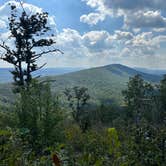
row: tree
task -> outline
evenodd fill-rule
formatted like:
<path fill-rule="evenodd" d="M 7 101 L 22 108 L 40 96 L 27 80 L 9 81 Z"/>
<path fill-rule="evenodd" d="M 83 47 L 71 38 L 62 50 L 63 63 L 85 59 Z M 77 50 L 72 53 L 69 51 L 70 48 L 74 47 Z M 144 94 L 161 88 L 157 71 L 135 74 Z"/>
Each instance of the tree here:
<path fill-rule="evenodd" d="M 28 92 L 26 89 L 22 89 L 20 93 L 21 93 L 21 96 L 18 101 L 16 106 L 16 110 L 18 117 L 19 128 L 22 132 L 23 134 L 23 138 L 26 137 L 26 139 L 33 150 L 38 153 L 41 152 L 43 147 L 45 148 L 55 144 L 56 140 L 60 137 L 58 136 L 59 132 L 57 126 L 62 119 L 63 119 L 61 110 L 58 105 L 59 105 L 59 101 L 55 98 L 51 92 L 50 85 L 47 83 L 40 83 L 36 80 L 31 83 Z M 27 138 L 28 133 L 29 137 Z"/>
<path fill-rule="evenodd" d="M 131 77 L 128 84 L 128 88 L 123 93 L 127 107 L 128 112 L 135 121 L 133 121 L 134 123 L 128 126 L 129 132 L 131 136 L 132 144 L 128 143 L 130 147 L 129 153 L 127 152 L 131 158 L 128 160 L 135 163 L 139 163 L 139 165 L 163 165 L 165 162 L 165 142 L 166 138 L 164 121 L 165 117 L 166 102 L 165 98 L 166 88 L 166 77 L 162 80 L 159 86 L 155 86 L 145 81 L 138 75 L 132 78 Z M 127 115 L 127 119 L 129 118 Z"/>
<path fill-rule="evenodd" d="M 126 103 L 128 108 L 127 107 L 128 111 L 128 115 L 130 118 L 134 118 L 136 124 L 138 124 L 140 119 L 140 115 L 141 111 L 140 113 L 142 106 L 142 99 L 144 98 L 145 90 L 144 85 L 144 81 L 141 77 L 140 75 L 137 75 L 132 78 L 130 78 L 129 82 L 127 86 L 128 86 L 127 90 L 126 90 L 122 92 L 124 96 L 125 100 Z"/>
<path fill-rule="evenodd" d="M 66 89 L 64 93 L 66 96 L 69 103 L 69 106 L 72 110 L 72 114 L 73 118 L 79 125 L 83 132 L 85 132 L 87 129 L 89 125 L 89 120 L 88 111 L 85 107 L 88 103 L 88 99 L 89 101 L 90 97 L 88 93 L 88 89 L 84 87 L 78 87 L 76 86 L 70 89 Z"/>
<path fill-rule="evenodd" d="M 166 128 L 165 130 L 166 122 L 166 75 L 163 76 L 165 77 L 161 80 L 159 88 L 160 92 L 161 110 L 160 108 L 159 113 L 159 121 L 161 130 L 160 143 L 160 147 L 162 151 L 162 159 L 163 163 L 166 162 L 166 156 L 165 158 L 166 152 L 166 130 L 165 132 Z"/>
<path fill-rule="evenodd" d="M 160 113 L 160 121 L 161 123 L 165 123 L 166 125 L 166 74 L 162 80 L 161 80 L 159 89 L 160 91 L 160 98 L 162 107 Z"/>
<path fill-rule="evenodd" d="M 155 118 L 156 110 L 158 110 L 157 106 L 158 102 L 157 96 L 158 92 L 158 89 L 150 83 L 143 80 L 140 75 L 137 75 L 132 78 L 131 77 L 128 83 L 128 87 L 127 90 L 123 91 L 122 93 L 124 97 L 126 105 L 127 105 L 127 116 L 133 119 L 136 125 L 139 125 L 140 123 L 141 118 L 145 118 L 147 120 L 155 122 L 156 116 Z"/>
<path fill-rule="evenodd" d="M 17 113 L 19 125 L 18 126 L 22 134 L 22 138 L 26 140 L 29 144 L 32 149 L 36 152 L 41 152 L 43 147 L 47 147 L 54 143 L 55 139 L 55 134 L 56 130 L 56 126 L 61 119 L 61 116 L 59 116 L 59 109 L 55 103 L 54 99 L 52 95 L 50 86 L 38 81 L 32 78 L 32 73 L 42 68 L 45 64 L 38 66 L 38 59 L 44 55 L 49 54 L 47 53 L 61 52 L 60 50 L 53 47 L 56 42 L 54 40 L 54 36 L 50 37 L 49 38 L 48 34 L 51 30 L 48 24 L 48 13 L 44 12 L 33 14 L 27 14 L 22 5 L 23 12 L 22 10 L 21 16 L 19 16 L 16 6 L 12 5 L 11 8 L 11 15 L 9 18 L 9 28 L 10 34 L 9 39 L 15 44 L 12 46 L 5 42 L 0 43 L 0 46 L 4 51 L 0 58 L 5 61 L 13 65 L 14 69 L 12 72 L 14 80 L 14 84 L 16 85 L 15 91 L 20 93 L 17 104 L 15 108 Z"/>
<path fill-rule="evenodd" d="M 43 36 L 47 34 L 47 32 L 51 30 L 47 25 L 48 21 L 48 13 L 46 12 L 38 13 L 30 15 L 31 14 L 28 15 L 24 9 L 24 7 L 21 16 L 18 16 L 16 6 L 12 5 L 11 8 L 11 15 L 9 18 L 9 26 L 10 34 L 9 38 L 14 41 L 14 47 L 13 49 L 5 42 L 0 43 L 0 47 L 4 50 L 4 53 L 2 54 L 0 59 L 1 59 L 13 65 L 15 69 L 11 72 L 13 76 L 15 85 L 18 87 L 22 87 L 27 88 L 29 85 L 32 79 L 32 72 L 38 70 L 44 66 L 45 64 L 39 67 L 37 64 L 37 61 L 40 57 L 49 53 L 57 52 L 61 52 L 60 50 L 53 47 L 53 46 L 56 42 L 50 36 L 50 38 Z M 40 51 L 40 48 L 50 48 L 44 51 Z"/>

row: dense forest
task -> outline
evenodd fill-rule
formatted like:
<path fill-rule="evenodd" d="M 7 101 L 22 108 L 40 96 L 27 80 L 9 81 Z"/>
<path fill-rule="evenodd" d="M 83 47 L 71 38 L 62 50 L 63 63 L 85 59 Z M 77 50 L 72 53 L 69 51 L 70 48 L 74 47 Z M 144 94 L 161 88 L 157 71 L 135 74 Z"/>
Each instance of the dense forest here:
<path fill-rule="evenodd" d="M 12 72 L 14 85 L 13 91 L 17 100 L 9 105 L 2 103 L 0 107 L 0 165 L 3 166 L 101 166 L 166 166 L 166 76 L 157 84 L 153 84 L 144 80 L 140 75 L 136 75 L 128 81 L 126 90 L 122 91 L 123 101 L 122 105 L 114 103 L 110 104 L 101 103 L 95 106 L 90 101 L 91 97 L 86 87 L 81 87 L 77 86 L 64 90 L 63 102 L 60 95 L 51 92 L 51 81 L 43 81 L 32 77 L 31 73 L 43 67 L 43 65 L 38 67 L 37 60 L 42 56 L 49 53 L 55 52 L 64 53 L 52 46 L 56 42 L 51 38 L 44 38 L 44 34 L 50 30 L 47 24 L 48 13 L 39 13 L 29 16 L 24 10 L 21 16 L 17 20 L 16 10 L 16 6 L 11 6 L 11 16 L 9 19 L 9 25 L 11 36 L 15 42 L 15 49 L 8 47 L 4 42 L 0 46 L 5 52 L 1 59 L 15 66 Z M 39 53 L 40 47 L 45 47 L 50 49 Z M 42 38 L 34 38 L 35 34 Z"/>

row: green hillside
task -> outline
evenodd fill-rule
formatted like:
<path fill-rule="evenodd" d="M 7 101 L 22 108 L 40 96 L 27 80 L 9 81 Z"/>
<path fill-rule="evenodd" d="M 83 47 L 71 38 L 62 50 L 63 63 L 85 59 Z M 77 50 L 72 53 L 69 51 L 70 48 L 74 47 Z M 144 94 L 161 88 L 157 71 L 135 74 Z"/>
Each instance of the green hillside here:
<path fill-rule="evenodd" d="M 88 88 L 90 94 L 93 101 L 100 101 L 108 103 L 112 103 L 110 102 L 115 101 L 121 104 L 122 98 L 121 91 L 125 88 L 130 77 L 135 76 L 133 75 L 140 74 L 147 81 L 155 83 L 159 82 L 161 78 L 160 76 L 153 75 L 147 74 L 140 72 L 128 67 L 118 64 L 115 64 L 111 65 L 84 70 L 77 72 L 72 73 L 54 77 L 47 77 L 48 80 L 57 80 L 51 84 L 54 92 L 61 93 L 65 88 L 69 88 L 75 86 L 83 86 Z"/>
<path fill-rule="evenodd" d="M 111 65 L 88 69 L 59 76 L 57 76 L 43 77 L 42 80 L 51 80 L 51 84 L 53 92 L 57 94 L 62 94 L 65 89 L 65 88 L 69 88 L 75 86 L 82 86 L 87 87 L 91 96 L 92 102 L 98 103 L 101 101 L 107 103 L 111 103 L 114 101 L 120 103 L 122 102 L 122 98 L 121 91 L 125 88 L 130 77 L 135 76 L 133 75 L 140 74 L 147 81 L 155 83 L 159 82 L 161 78 L 160 76 L 148 74 L 137 71 L 136 70 L 119 64 L 115 64 Z M 1 84 L 0 87 L 0 100 L 3 101 L 10 98 L 10 99 L 14 99 L 14 95 L 12 93 L 10 84 Z"/>

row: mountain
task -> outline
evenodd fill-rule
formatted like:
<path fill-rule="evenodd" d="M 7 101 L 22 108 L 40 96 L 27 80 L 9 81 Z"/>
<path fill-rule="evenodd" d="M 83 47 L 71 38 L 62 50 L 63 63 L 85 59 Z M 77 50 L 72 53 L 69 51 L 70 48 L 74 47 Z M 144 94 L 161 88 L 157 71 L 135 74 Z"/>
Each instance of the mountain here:
<path fill-rule="evenodd" d="M 121 103 L 122 99 L 121 91 L 125 89 L 128 81 L 129 81 L 129 77 L 133 77 L 134 75 L 139 74 L 143 77 L 142 78 L 149 82 L 156 83 L 157 83 L 161 80 L 161 76 L 154 75 L 141 72 L 126 66 L 118 64 L 112 64 L 114 65 L 109 65 L 101 67 L 94 68 L 83 70 L 76 72 L 62 75 L 54 77 L 47 77 L 48 80 L 57 80 L 51 84 L 54 92 L 61 92 L 66 88 L 72 87 L 75 86 L 83 86 L 88 88 L 93 101 L 97 102 L 102 101 L 108 103 L 110 103 L 114 101 L 119 102 Z"/>
<path fill-rule="evenodd" d="M 145 73 L 157 75 L 165 75 L 166 74 L 166 70 L 162 69 L 164 70 L 158 69 L 153 69 L 139 68 L 134 68 L 137 70 Z"/>
<path fill-rule="evenodd" d="M 65 88 L 69 88 L 75 86 L 81 86 L 86 87 L 89 89 L 89 93 L 91 97 L 91 101 L 97 103 L 101 101 L 105 103 L 111 103 L 115 101 L 115 102 L 122 103 L 122 98 L 121 91 L 125 89 L 128 81 L 129 81 L 129 77 L 131 77 L 137 74 L 141 74 L 142 78 L 149 82 L 156 83 L 157 83 L 161 80 L 161 76 L 144 73 L 123 65 L 117 64 L 112 64 L 114 65 L 109 65 L 101 67 L 99 67 L 83 70 L 70 73 L 57 76 L 51 76 L 43 77 L 42 80 L 51 80 L 51 84 L 53 92 L 57 94 L 62 94 L 65 89 Z M 10 88 L 6 88 L 10 85 L 5 85 L 1 84 L 0 89 L 1 96 L 9 98 L 11 94 Z"/>

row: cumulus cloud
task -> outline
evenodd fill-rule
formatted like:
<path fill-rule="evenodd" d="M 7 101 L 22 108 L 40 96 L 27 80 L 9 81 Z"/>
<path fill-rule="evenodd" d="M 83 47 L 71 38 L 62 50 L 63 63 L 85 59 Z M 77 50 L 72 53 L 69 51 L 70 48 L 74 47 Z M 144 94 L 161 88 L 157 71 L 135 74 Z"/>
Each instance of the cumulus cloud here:
<path fill-rule="evenodd" d="M 80 21 L 86 23 L 90 25 L 95 25 L 99 22 L 104 21 L 107 15 L 111 15 L 112 13 L 111 11 L 107 10 L 104 4 L 103 0 L 81 0 L 84 2 L 89 6 L 90 6 L 90 7 L 95 9 L 95 12 L 89 13 L 90 14 L 85 14 L 80 17 Z"/>
<path fill-rule="evenodd" d="M 106 15 L 105 14 L 97 13 L 91 13 L 87 15 L 86 14 L 81 16 L 80 19 L 81 22 L 86 23 L 90 25 L 96 25 L 98 22 L 106 20 L 105 19 Z"/>
<path fill-rule="evenodd" d="M 85 2 L 86 2 L 87 5 L 93 8 L 100 8 L 100 10 L 103 6 L 104 8 L 104 3 L 103 2 L 105 1 L 101 0 L 81 0 Z"/>
<path fill-rule="evenodd" d="M 126 15 L 124 21 L 124 25 L 125 27 L 142 28 L 157 28 L 155 29 L 161 28 L 159 29 L 164 28 L 166 27 L 166 18 L 161 15 L 161 12 L 157 11 L 147 11 L 145 12 L 139 11 L 137 12 L 136 12 L 132 14 L 131 13 Z"/>
<path fill-rule="evenodd" d="M 57 55 L 52 56 L 51 54 L 42 58 L 41 61 L 46 61 L 49 67 L 62 66 L 75 66 L 79 67 L 82 66 L 87 67 L 94 66 L 103 65 L 111 63 L 124 63 L 130 65 L 136 64 L 140 64 L 142 59 L 144 64 L 146 64 L 150 61 L 156 60 L 158 57 L 158 63 L 163 62 L 163 54 L 159 55 L 158 51 L 159 53 L 161 47 L 161 43 L 166 43 L 166 35 L 159 33 L 165 30 L 166 19 L 156 7 L 156 10 L 149 9 L 153 7 L 149 7 L 148 6 L 149 10 L 145 9 L 141 10 L 141 5 L 136 7 L 132 0 L 130 6 L 126 4 L 129 0 L 83 0 L 90 6 L 96 10 L 92 13 L 81 16 L 80 20 L 91 25 L 96 25 L 99 21 L 103 21 L 107 15 L 113 16 L 112 10 L 118 10 L 119 14 L 124 16 L 124 24 L 127 29 L 122 28 L 122 29 L 116 31 L 111 34 L 105 30 L 85 32 L 86 33 L 82 34 L 77 30 L 69 28 L 66 28 L 56 34 L 55 39 L 57 43 L 56 47 L 62 50 L 66 54 L 62 55 Z M 6 23 L 7 18 L 10 14 L 9 1 L 4 5 L 0 7 L 0 26 L 6 30 L 7 21 Z M 39 12 L 43 10 L 39 8 L 28 4 L 24 4 L 26 11 Z M 52 15 L 49 19 L 49 25 L 56 31 L 56 26 L 55 19 Z M 9 32 L 3 32 L 0 37 L 4 39 L 10 36 Z M 141 31 L 142 27 L 153 28 L 153 31 L 147 32 Z M 10 1 L 15 4 L 18 5 L 15 1 Z M 130 31 L 130 28 L 133 28 L 133 31 Z M 19 7 L 19 11 L 21 11 L 20 5 Z M 149 65 L 153 66 L 153 63 L 149 64 Z M 145 5 L 147 9 L 148 5 Z M 157 33 L 153 33 L 154 30 Z M 139 2 L 136 0 L 135 3 Z"/>
<path fill-rule="evenodd" d="M 0 6 L 0 21 L 1 31 L 6 31 L 9 23 L 8 18 L 9 16 L 10 18 L 11 12 L 11 6 L 16 6 L 17 9 L 16 12 L 18 16 L 18 18 L 21 14 L 23 10 L 19 2 L 15 1 L 9 1 L 4 4 L 5 5 Z M 39 13 L 43 12 L 43 9 L 33 5 L 25 3 L 23 3 L 23 6 L 27 14 L 30 15 L 37 13 Z M 48 21 L 49 19 L 48 24 L 54 31 L 55 34 L 57 32 L 56 27 L 55 19 L 54 16 L 49 16 Z"/>
<path fill-rule="evenodd" d="M 131 55 L 137 55 L 142 56 L 151 55 L 155 54 L 156 50 L 158 50 L 160 46 L 160 41 L 158 40 L 157 42 L 155 39 L 155 35 L 154 37 L 153 33 L 149 32 L 144 32 L 146 33 L 142 33 L 135 36 L 132 39 L 125 42 L 125 45 L 131 52 L 130 56 Z"/>
<path fill-rule="evenodd" d="M 57 42 L 57 46 L 64 50 L 65 54 L 70 52 L 71 54 L 75 54 L 76 57 L 79 53 L 79 56 L 92 56 L 98 53 L 101 53 L 105 51 L 106 50 L 108 51 L 112 49 L 112 43 L 109 39 L 111 35 L 106 31 L 91 31 L 86 33 L 82 35 L 77 31 L 72 29 L 66 28 L 68 29 L 63 29 L 63 32 L 59 33 L 56 38 Z"/>
<path fill-rule="evenodd" d="M 150 57 L 153 59 L 156 55 L 160 49 L 160 45 L 162 42 L 166 43 L 166 36 L 164 35 L 157 36 L 151 32 L 143 32 L 135 35 L 131 32 L 117 30 L 114 34 L 111 34 L 106 31 L 91 31 L 86 33 L 82 35 L 77 31 L 72 29 L 64 29 L 63 32 L 59 33 L 57 37 L 57 43 L 60 48 L 64 50 L 65 54 L 63 58 L 70 63 L 72 59 L 77 62 L 72 65 L 79 65 L 78 62 L 84 66 L 93 66 L 102 65 L 110 63 L 123 62 L 128 62 L 124 59 L 127 59 L 134 64 L 133 59 L 135 59 L 135 64 L 137 63 L 137 59 L 146 59 Z M 160 55 L 158 58 L 161 59 Z M 60 56 L 59 59 L 60 62 Z"/>
<path fill-rule="evenodd" d="M 128 10 L 145 9 L 158 9 L 156 10 L 161 9 L 166 9 L 166 5 L 165 0 L 101 0 L 107 8 L 122 9 Z"/>
<path fill-rule="evenodd" d="M 165 0 L 82 0 L 86 2 L 86 4 L 98 11 L 91 19 L 87 19 L 92 15 L 92 13 L 83 16 L 80 18 L 84 18 L 84 20 L 81 19 L 82 21 L 91 25 L 95 25 L 100 21 L 104 21 L 106 17 L 102 17 L 102 19 L 98 19 L 101 18 L 101 15 L 108 15 L 112 17 L 117 16 L 115 17 L 122 16 L 124 17 L 124 27 L 127 28 L 153 28 L 157 29 L 166 28 L 166 18 L 161 14 L 164 9 L 166 9 L 166 5 Z M 89 22 L 91 21 L 92 23 Z"/>
<path fill-rule="evenodd" d="M 133 38 L 134 37 L 132 33 L 130 32 L 122 31 L 119 30 L 115 31 L 115 32 L 114 36 L 115 40 L 129 40 Z"/>
<path fill-rule="evenodd" d="M 63 29 L 63 31 L 57 35 L 56 40 L 57 40 L 57 44 L 60 46 L 66 48 L 64 47 L 69 47 L 69 49 L 72 45 L 74 49 L 74 47 L 79 47 L 81 42 L 81 36 L 78 31 L 77 31 L 73 29 L 67 28 L 68 29 Z"/>
<path fill-rule="evenodd" d="M 113 46 L 112 45 L 111 41 L 109 39 L 111 35 L 108 32 L 104 31 L 92 31 L 90 32 L 89 32 L 85 34 L 82 36 L 82 40 L 84 45 L 85 46 L 90 50 L 94 52 L 94 51 L 96 52 L 100 52 L 106 49 L 106 50 L 111 49 L 112 49 Z"/>

